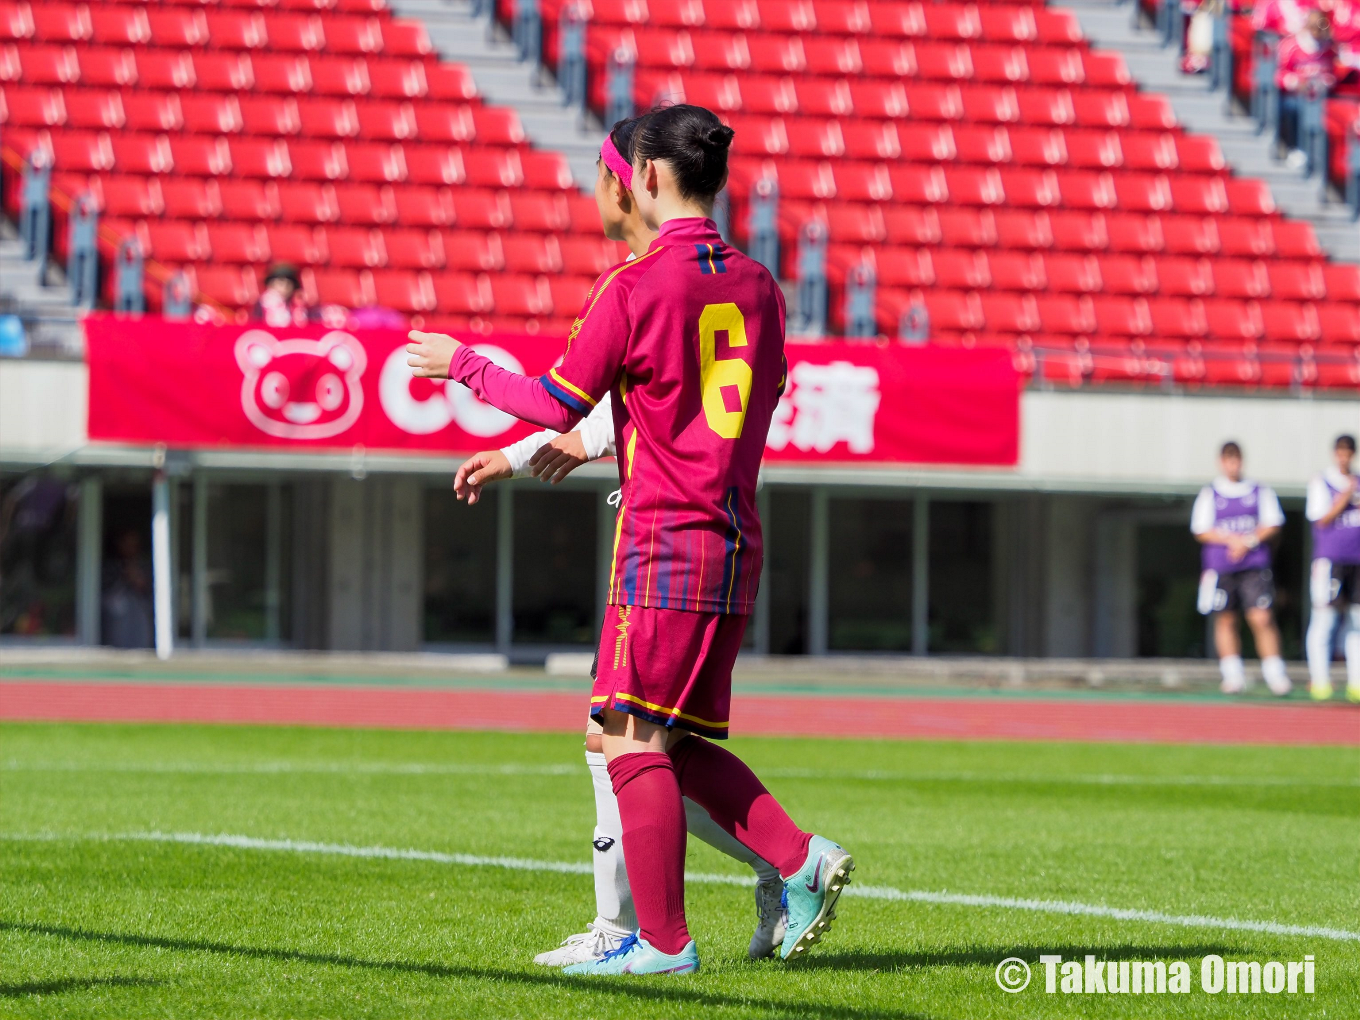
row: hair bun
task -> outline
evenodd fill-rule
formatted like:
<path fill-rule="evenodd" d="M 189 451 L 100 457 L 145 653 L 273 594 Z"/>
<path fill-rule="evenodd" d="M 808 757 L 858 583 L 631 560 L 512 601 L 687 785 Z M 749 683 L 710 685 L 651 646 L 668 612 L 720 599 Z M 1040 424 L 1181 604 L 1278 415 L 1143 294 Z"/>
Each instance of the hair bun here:
<path fill-rule="evenodd" d="M 729 148 L 735 135 L 734 130 L 730 127 L 720 124 L 709 129 L 703 143 L 708 147 L 719 149 Z"/>

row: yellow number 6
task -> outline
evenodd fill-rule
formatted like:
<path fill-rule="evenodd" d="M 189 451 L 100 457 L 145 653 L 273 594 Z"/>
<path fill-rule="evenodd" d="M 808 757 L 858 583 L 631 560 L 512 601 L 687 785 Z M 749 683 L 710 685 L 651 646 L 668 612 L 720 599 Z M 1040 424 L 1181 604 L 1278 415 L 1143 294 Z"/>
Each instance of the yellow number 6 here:
<path fill-rule="evenodd" d="M 733 302 L 705 305 L 699 320 L 700 346 L 700 375 L 703 409 L 709 427 L 723 439 L 737 439 L 741 435 L 753 378 L 752 368 L 737 356 L 719 360 L 716 356 L 716 334 L 720 331 L 727 331 L 729 348 L 746 347 L 747 341 L 743 314 Z M 729 387 L 735 388 L 739 402 L 739 410 L 730 410 L 723 391 Z"/>

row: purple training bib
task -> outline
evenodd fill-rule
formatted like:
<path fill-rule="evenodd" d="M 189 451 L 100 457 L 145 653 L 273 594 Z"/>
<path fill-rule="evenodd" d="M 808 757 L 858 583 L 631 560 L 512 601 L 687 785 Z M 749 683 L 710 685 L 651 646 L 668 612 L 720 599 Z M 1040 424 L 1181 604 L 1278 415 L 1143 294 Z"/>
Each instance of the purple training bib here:
<path fill-rule="evenodd" d="M 1238 497 L 1227 497 L 1213 489 L 1215 513 L 1215 530 L 1248 535 L 1259 527 L 1259 486 L 1253 484 L 1249 491 Z M 1271 555 L 1269 547 L 1263 543 L 1235 562 L 1230 560 L 1227 547 L 1219 544 L 1203 544 L 1202 549 L 1202 565 L 1204 570 L 1213 570 L 1221 575 L 1256 569 L 1265 569 L 1271 567 Z"/>
<path fill-rule="evenodd" d="M 1351 505 L 1345 510 L 1329 525 L 1313 524 L 1313 559 L 1327 559 L 1335 563 L 1353 564 L 1360 563 L 1360 506 L 1356 506 L 1354 494 Z M 1324 476 L 1323 481 L 1333 502 L 1342 490 L 1334 488 Z"/>

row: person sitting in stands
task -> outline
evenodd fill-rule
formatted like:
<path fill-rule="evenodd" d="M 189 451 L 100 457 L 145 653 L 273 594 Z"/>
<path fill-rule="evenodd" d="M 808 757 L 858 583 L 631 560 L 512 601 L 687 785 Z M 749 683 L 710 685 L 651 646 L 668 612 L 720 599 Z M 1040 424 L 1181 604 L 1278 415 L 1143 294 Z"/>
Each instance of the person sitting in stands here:
<path fill-rule="evenodd" d="M 306 324 L 315 318 L 315 311 L 308 304 L 303 290 L 299 273 L 295 267 L 285 264 L 277 264 L 271 268 L 266 276 L 264 289 L 252 311 L 252 318 L 274 327 Z"/>
<path fill-rule="evenodd" d="M 1300 148 L 1300 97 L 1314 97 L 1320 93 L 1324 95 L 1335 83 L 1336 52 L 1332 41 L 1330 17 L 1322 10 L 1312 10 L 1306 15 L 1303 30 L 1282 40 L 1278 52 L 1276 83 L 1281 92 L 1280 138 L 1291 150 L 1285 161 L 1289 169 L 1303 169 L 1309 156 Z"/>

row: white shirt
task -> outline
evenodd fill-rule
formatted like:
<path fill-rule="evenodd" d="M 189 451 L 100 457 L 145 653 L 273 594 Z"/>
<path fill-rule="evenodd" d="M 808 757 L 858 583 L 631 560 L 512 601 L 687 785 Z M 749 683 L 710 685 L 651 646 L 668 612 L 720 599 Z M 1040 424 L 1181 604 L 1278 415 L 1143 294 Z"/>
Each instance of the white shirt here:
<path fill-rule="evenodd" d="M 589 415 L 577 424 L 588 460 L 615 455 L 616 451 L 610 394 L 606 393 Z M 552 430 L 544 430 L 501 449 L 506 456 L 515 477 L 523 477 L 529 474 L 528 464 L 534 453 L 561 434 Z"/>
<path fill-rule="evenodd" d="M 1345 490 L 1351 476 L 1344 475 L 1334 467 L 1328 469 L 1321 475 L 1315 476 L 1310 482 L 1307 492 L 1305 515 L 1309 521 L 1316 521 L 1323 517 L 1332 507 L 1335 497 L 1333 492 L 1328 489 L 1328 483 L 1334 489 L 1340 491 Z M 1360 492 L 1352 495 L 1353 504 Z"/>
<path fill-rule="evenodd" d="M 1210 486 L 1206 486 L 1199 493 L 1192 509 L 1191 530 L 1194 535 L 1201 535 L 1214 530 L 1216 519 L 1214 498 L 1216 494 L 1228 498 L 1239 498 L 1246 495 L 1255 483 L 1244 480 L 1235 483 L 1220 475 Z M 1258 489 L 1258 519 L 1260 527 L 1279 527 L 1284 524 L 1285 518 L 1276 493 L 1268 486 L 1260 485 Z"/>

